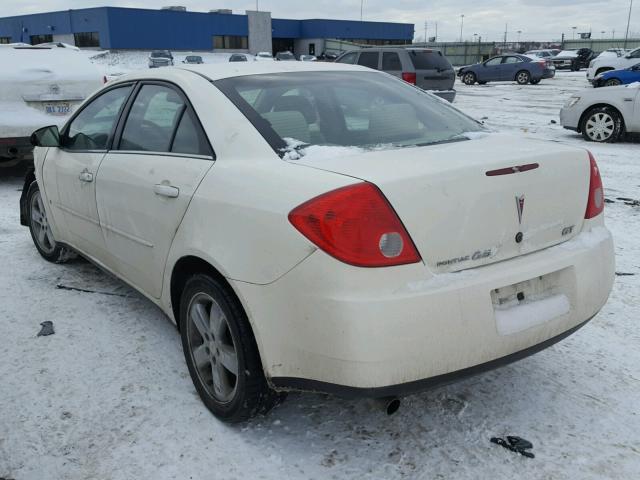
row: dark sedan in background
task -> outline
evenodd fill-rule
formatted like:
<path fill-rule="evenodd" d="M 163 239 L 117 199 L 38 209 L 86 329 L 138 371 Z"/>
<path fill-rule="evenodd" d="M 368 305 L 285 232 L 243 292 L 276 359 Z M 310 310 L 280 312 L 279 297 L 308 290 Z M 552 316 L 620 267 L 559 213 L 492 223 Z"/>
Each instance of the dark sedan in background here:
<path fill-rule="evenodd" d="M 548 60 L 530 57 L 525 55 L 517 54 L 508 54 L 494 57 L 484 62 L 460 68 L 457 74 L 465 84 L 472 85 L 476 83 L 485 84 L 491 81 L 515 81 L 521 85 L 539 83 L 542 79 L 551 78 L 555 75 L 555 70 Z"/>

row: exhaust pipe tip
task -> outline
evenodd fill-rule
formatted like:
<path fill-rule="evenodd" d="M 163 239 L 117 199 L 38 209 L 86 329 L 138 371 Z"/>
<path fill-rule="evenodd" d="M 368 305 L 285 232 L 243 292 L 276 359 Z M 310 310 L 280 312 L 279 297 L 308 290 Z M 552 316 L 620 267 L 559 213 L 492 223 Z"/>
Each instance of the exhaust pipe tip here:
<path fill-rule="evenodd" d="M 378 407 L 382 410 L 388 415 L 392 415 L 396 413 L 400 407 L 401 402 L 399 398 L 395 397 L 385 397 L 379 398 L 374 400 Z"/>

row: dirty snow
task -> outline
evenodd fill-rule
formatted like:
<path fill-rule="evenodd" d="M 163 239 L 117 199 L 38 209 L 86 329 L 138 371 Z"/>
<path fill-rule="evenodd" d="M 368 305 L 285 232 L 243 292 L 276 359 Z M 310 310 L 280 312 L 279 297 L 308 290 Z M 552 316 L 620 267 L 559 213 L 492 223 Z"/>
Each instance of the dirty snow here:
<path fill-rule="evenodd" d="M 508 308 L 497 308 L 495 312 L 496 323 L 496 327 L 499 334 L 505 336 L 526 330 L 535 326 L 540 325 L 566 314 L 570 311 L 571 307 L 568 297 L 563 294 L 552 295 L 552 296 L 531 301 L 512 306 Z"/>
<path fill-rule="evenodd" d="M 442 388 L 406 398 L 397 414 L 387 418 L 368 401 L 345 400 L 317 394 L 294 394 L 270 415 L 238 427 L 225 426 L 212 417 L 198 399 L 185 365 L 177 331 L 153 304 L 86 262 L 52 266 L 38 257 L 27 230 L 19 225 L 18 202 L 21 179 L 0 172 L 0 247 L 2 254 L 0 298 L 0 477 L 28 480 L 55 479 L 343 479 L 582 479 L 637 478 L 640 471 L 640 229 L 640 210 L 632 201 L 640 198 L 640 144 L 592 145 L 558 125 L 558 111 L 566 97 L 588 87 L 583 73 L 559 72 L 556 78 L 531 87 L 500 83 L 469 87 L 458 83 L 457 106 L 492 129 L 591 149 L 598 160 L 606 191 L 606 219 L 615 236 L 617 265 L 618 276 L 609 302 L 592 322 L 562 343 L 510 366 Z M 490 436 L 519 435 L 533 442 L 536 459 L 527 459 L 490 443 Z M 35 337 L 45 319 L 54 322 L 55 335 Z M 102 292 L 91 293 L 55 288 L 58 284 Z"/>

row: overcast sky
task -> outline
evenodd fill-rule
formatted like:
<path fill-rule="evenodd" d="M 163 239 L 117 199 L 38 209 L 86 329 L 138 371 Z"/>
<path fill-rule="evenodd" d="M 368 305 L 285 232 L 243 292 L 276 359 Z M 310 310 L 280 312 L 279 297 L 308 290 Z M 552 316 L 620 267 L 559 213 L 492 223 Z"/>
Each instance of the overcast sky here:
<path fill-rule="evenodd" d="M 465 14 L 463 33 L 464 39 L 472 39 L 475 32 L 490 41 L 501 40 L 508 22 L 508 39 L 515 42 L 521 29 L 521 40 L 544 40 L 559 39 L 563 31 L 569 39 L 573 34 L 572 27 L 577 27 L 576 32 L 592 31 L 595 38 L 610 37 L 614 29 L 617 37 L 624 36 L 630 0 L 449 0 L 438 2 L 431 2 L 424 0 L 364 0 L 364 20 L 391 21 L 415 23 L 416 37 L 424 37 L 424 22 L 428 22 L 427 37 L 435 34 L 435 23 L 438 22 L 438 39 L 445 41 L 457 40 L 460 36 L 460 15 Z M 173 1 L 141 0 L 0 0 L 0 16 L 109 5 L 148 8 L 156 8 L 160 5 L 183 5 L 193 11 L 205 11 L 216 8 L 231 8 L 237 14 L 256 7 L 256 0 L 179 0 Z M 270 11 L 275 18 L 315 18 L 360 19 L 360 0 L 259 0 L 259 9 Z M 630 31 L 640 36 L 640 1 L 632 14 Z"/>

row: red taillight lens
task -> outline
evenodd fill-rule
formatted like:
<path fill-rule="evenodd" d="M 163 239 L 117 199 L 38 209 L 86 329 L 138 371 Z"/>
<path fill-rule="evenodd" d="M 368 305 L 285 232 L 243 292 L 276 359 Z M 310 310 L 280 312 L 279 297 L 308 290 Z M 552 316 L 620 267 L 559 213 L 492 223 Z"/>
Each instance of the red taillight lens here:
<path fill-rule="evenodd" d="M 411 84 L 415 85 L 417 81 L 417 77 L 415 72 L 403 72 L 402 75 L 402 79 L 407 82 Z"/>
<path fill-rule="evenodd" d="M 590 177 L 589 194 L 587 206 L 585 214 L 585 219 L 593 218 L 603 212 L 604 208 L 604 194 L 602 181 L 597 163 L 591 152 L 588 152 L 590 163 Z"/>
<path fill-rule="evenodd" d="M 343 262 L 360 267 L 380 267 L 406 264 L 419 262 L 421 259 L 410 237 L 392 207 L 382 193 L 375 185 L 368 183 L 359 183 L 325 193 L 302 204 L 291 211 L 288 217 L 293 226 L 323 251 Z"/>

